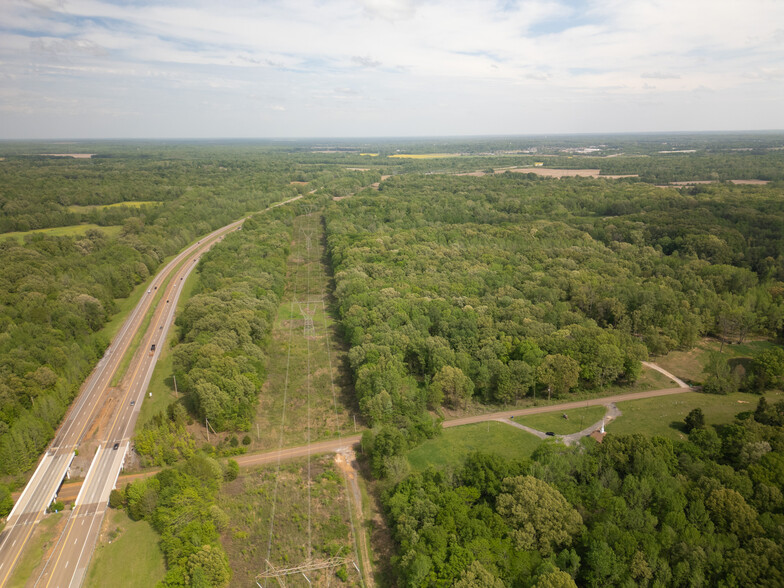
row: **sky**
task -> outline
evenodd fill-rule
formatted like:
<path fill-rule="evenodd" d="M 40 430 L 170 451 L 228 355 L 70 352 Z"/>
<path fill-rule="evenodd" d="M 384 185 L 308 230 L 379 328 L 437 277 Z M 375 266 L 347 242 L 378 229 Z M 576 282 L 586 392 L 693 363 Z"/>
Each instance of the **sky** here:
<path fill-rule="evenodd" d="M 784 0 L 162 0 L 0 0 L 0 139 L 77 138 L 240 138 L 391 137 L 746 130 L 784 130 Z"/>

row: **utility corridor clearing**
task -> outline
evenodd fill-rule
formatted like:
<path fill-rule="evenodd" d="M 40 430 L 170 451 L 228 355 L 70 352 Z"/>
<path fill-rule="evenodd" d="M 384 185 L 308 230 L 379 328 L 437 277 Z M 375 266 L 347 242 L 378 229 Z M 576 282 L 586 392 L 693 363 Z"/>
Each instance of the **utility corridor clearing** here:
<path fill-rule="evenodd" d="M 358 492 L 352 492 L 349 479 L 351 472 L 337 466 L 334 454 L 314 456 L 309 453 L 307 457 L 294 461 L 282 461 L 252 469 L 222 489 L 219 504 L 230 520 L 222 537 L 237 585 L 278 586 L 277 573 L 291 572 L 281 577 L 288 586 L 327 585 L 343 577 L 349 586 L 365 586 L 355 564 L 360 565 L 360 552 L 367 563 L 364 534 L 355 501 Z M 302 214 L 294 219 L 287 273 L 287 285 L 272 332 L 267 381 L 261 394 L 253 443 L 256 449 L 278 449 L 291 446 L 300 446 L 327 439 L 339 439 L 353 434 L 354 416 L 348 404 L 351 398 L 339 374 L 345 352 L 336 344 L 333 323 L 328 306 L 329 275 L 323 257 L 323 229 L 321 215 L 303 204 Z"/>

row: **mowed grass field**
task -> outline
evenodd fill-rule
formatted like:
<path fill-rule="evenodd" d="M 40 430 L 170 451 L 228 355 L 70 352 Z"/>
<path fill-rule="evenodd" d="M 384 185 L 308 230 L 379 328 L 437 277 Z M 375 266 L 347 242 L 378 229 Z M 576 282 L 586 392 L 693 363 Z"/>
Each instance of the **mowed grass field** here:
<path fill-rule="evenodd" d="M 92 558 L 86 577 L 85 585 L 95 588 L 147 588 L 155 585 L 164 578 L 166 571 L 164 557 L 158 545 L 160 538 L 147 521 L 132 521 L 123 510 L 110 509 L 105 518 L 100 538 Z"/>
<path fill-rule="evenodd" d="M 723 396 L 694 392 L 687 392 L 679 395 L 616 403 L 623 414 L 606 427 L 607 433 L 628 434 L 641 433 L 649 436 L 658 435 L 679 440 L 685 440 L 687 436 L 683 431 L 683 421 L 690 411 L 698 407 L 702 409 L 707 425 L 717 425 L 731 423 L 739 412 L 755 410 L 760 396 L 755 394 L 736 393 Z M 773 403 L 784 399 L 784 392 L 774 391 L 765 395 L 769 402 Z"/>
<path fill-rule="evenodd" d="M 105 226 L 101 226 L 93 224 L 80 224 L 61 227 L 57 227 L 42 229 L 37 229 L 26 231 L 9 232 L 0 234 L 0 239 L 11 238 L 18 240 L 19 242 L 23 242 L 25 236 L 37 234 L 42 234 L 48 236 L 70 236 L 72 237 L 84 235 L 88 230 L 93 229 L 99 230 L 109 237 L 115 237 L 119 235 L 122 227 L 118 225 Z"/>
<path fill-rule="evenodd" d="M 255 427 L 251 431 L 252 442 L 250 450 L 268 450 L 277 448 L 282 441 L 283 446 L 295 446 L 354 433 L 351 379 L 344 369 L 346 350 L 339 338 L 329 305 L 328 278 L 323 261 L 323 231 L 319 216 L 308 217 L 300 216 L 294 222 L 292 243 L 287 272 L 287 285 L 271 334 L 267 379 L 261 391 Z M 305 335 L 305 312 L 311 314 L 314 332 Z M 307 247 L 307 234 L 310 234 L 310 251 Z"/>
<path fill-rule="evenodd" d="M 332 456 L 318 456 L 311 460 L 310 473 L 306 460 L 284 463 L 279 470 L 276 466 L 267 466 L 244 472 L 234 481 L 222 486 L 217 505 L 229 518 L 221 534 L 221 542 L 226 550 L 233 573 L 232 586 L 255 586 L 255 576 L 266 569 L 266 558 L 277 568 L 293 567 L 302 563 L 311 555 L 314 559 L 325 559 L 336 556 L 355 558 L 354 533 L 350 519 L 345 481 Z M 317 586 L 361 586 L 360 578 L 353 566 L 346 567 L 348 582 L 341 582 L 335 575 L 336 569 L 308 572 L 309 579 Z M 285 579 L 287 586 L 309 586 L 305 579 L 291 575 Z M 277 581 L 267 581 L 266 586 L 277 586 Z"/>
<path fill-rule="evenodd" d="M 571 410 L 517 417 L 513 420 L 519 423 L 543 432 L 551 431 L 557 434 L 569 434 L 576 433 L 600 421 L 606 412 L 606 408 L 602 406 L 591 406 Z"/>
<path fill-rule="evenodd" d="M 440 436 L 426 441 L 421 445 L 409 451 L 407 458 L 412 470 L 421 471 L 430 466 L 440 469 L 445 468 L 458 467 L 471 452 L 478 451 L 495 454 L 511 459 L 528 457 L 543 441 L 536 436 L 510 425 L 494 421 L 444 429 Z"/>

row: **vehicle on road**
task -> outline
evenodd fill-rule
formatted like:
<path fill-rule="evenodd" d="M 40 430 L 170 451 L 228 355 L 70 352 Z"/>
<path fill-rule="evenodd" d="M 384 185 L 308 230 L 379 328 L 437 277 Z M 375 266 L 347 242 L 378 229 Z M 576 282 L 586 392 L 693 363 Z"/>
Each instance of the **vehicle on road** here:
<path fill-rule="evenodd" d="M 555 433 L 551 431 L 549 431 L 544 434 L 547 436 L 555 436 Z"/>
<path fill-rule="evenodd" d="M 150 355 L 151 355 L 155 352 L 156 346 L 156 344 L 152 344 L 150 348 Z"/>
<path fill-rule="evenodd" d="M 114 443 L 113 448 L 113 450 L 118 450 L 119 446 L 119 445 L 118 441 L 117 443 Z"/>
<path fill-rule="evenodd" d="M 135 404 L 135 400 L 131 400 L 130 403 L 131 406 L 134 406 Z"/>

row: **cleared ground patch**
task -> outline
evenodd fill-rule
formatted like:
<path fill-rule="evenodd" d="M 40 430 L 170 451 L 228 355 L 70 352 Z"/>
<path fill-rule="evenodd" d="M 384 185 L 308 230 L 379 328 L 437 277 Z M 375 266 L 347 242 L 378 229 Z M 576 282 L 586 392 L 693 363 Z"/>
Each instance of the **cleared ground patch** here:
<path fill-rule="evenodd" d="M 698 407 L 702 409 L 707 424 L 716 425 L 732 423 L 737 413 L 755 410 L 760 396 L 755 394 L 736 393 L 723 396 L 694 392 L 689 392 L 675 396 L 661 397 L 625 402 L 618 402 L 617 407 L 624 413 L 606 427 L 607 433 L 628 434 L 639 433 L 650 436 L 657 435 L 680 440 L 686 439 L 683 421 L 690 411 Z M 768 401 L 772 403 L 784 399 L 784 392 L 777 391 L 766 394 Z"/>
<path fill-rule="evenodd" d="M 147 588 L 155 585 L 164 578 L 166 571 L 164 557 L 158 545 L 160 538 L 147 521 L 132 521 L 123 510 L 109 510 L 103 522 L 101 534 L 85 578 L 85 585 L 96 588 Z"/>
<path fill-rule="evenodd" d="M 220 537 L 233 571 L 232 586 L 255 586 L 255 576 L 264 571 L 267 559 L 277 568 L 293 567 L 309 558 L 324 559 L 338 556 L 354 559 L 354 535 L 349 514 L 345 482 L 331 455 L 312 459 L 309 486 L 307 462 L 303 460 L 282 464 L 279 471 L 276 466 L 257 468 L 244 473 L 234 481 L 223 486 L 218 501 L 218 507 L 229 517 Z M 328 570 L 308 572 L 309 580 L 318 586 L 361 586 L 359 576 L 352 565 Z M 286 586 L 309 586 L 308 582 L 300 575 L 285 577 Z M 344 568 L 347 581 L 342 583 L 336 574 Z M 279 586 L 275 580 L 267 580 L 266 587 Z M 309 516 L 308 494 L 312 497 Z"/>
<path fill-rule="evenodd" d="M 9 232 L 0 234 L 0 239 L 11 238 L 16 239 L 20 242 L 23 242 L 25 236 L 37 234 L 41 234 L 47 236 L 68 236 L 72 237 L 84 235 L 88 230 L 93 229 L 101 231 L 109 237 L 115 237 L 119 235 L 122 227 L 118 225 L 106 226 L 101 226 L 93 224 L 80 224 L 61 227 L 55 227 L 43 229 L 36 229 L 28 231 L 23 231 Z"/>
<path fill-rule="evenodd" d="M 143 206 L 154 206 L 159 204 L 163 201 L 126 201 L 105 205 L 71 205 L 67 207 L 70 212 L 89 212 L 95 210 L 123 207 L 132 208 L 139 208 Z"/>
<path fill-rule="evenodd" d="M 479 451 L 496 454 L 509 459 L 528 457 L 542 441 L 533 435 L 513 426 L 493 421 L 480 423 L 445 429 L 441 435 L 425 442 L 408 453 L 407 458 L 412 470 L 420 471 L 432 466 L 439 469 L 459 466 L 472 451 Z"/>

